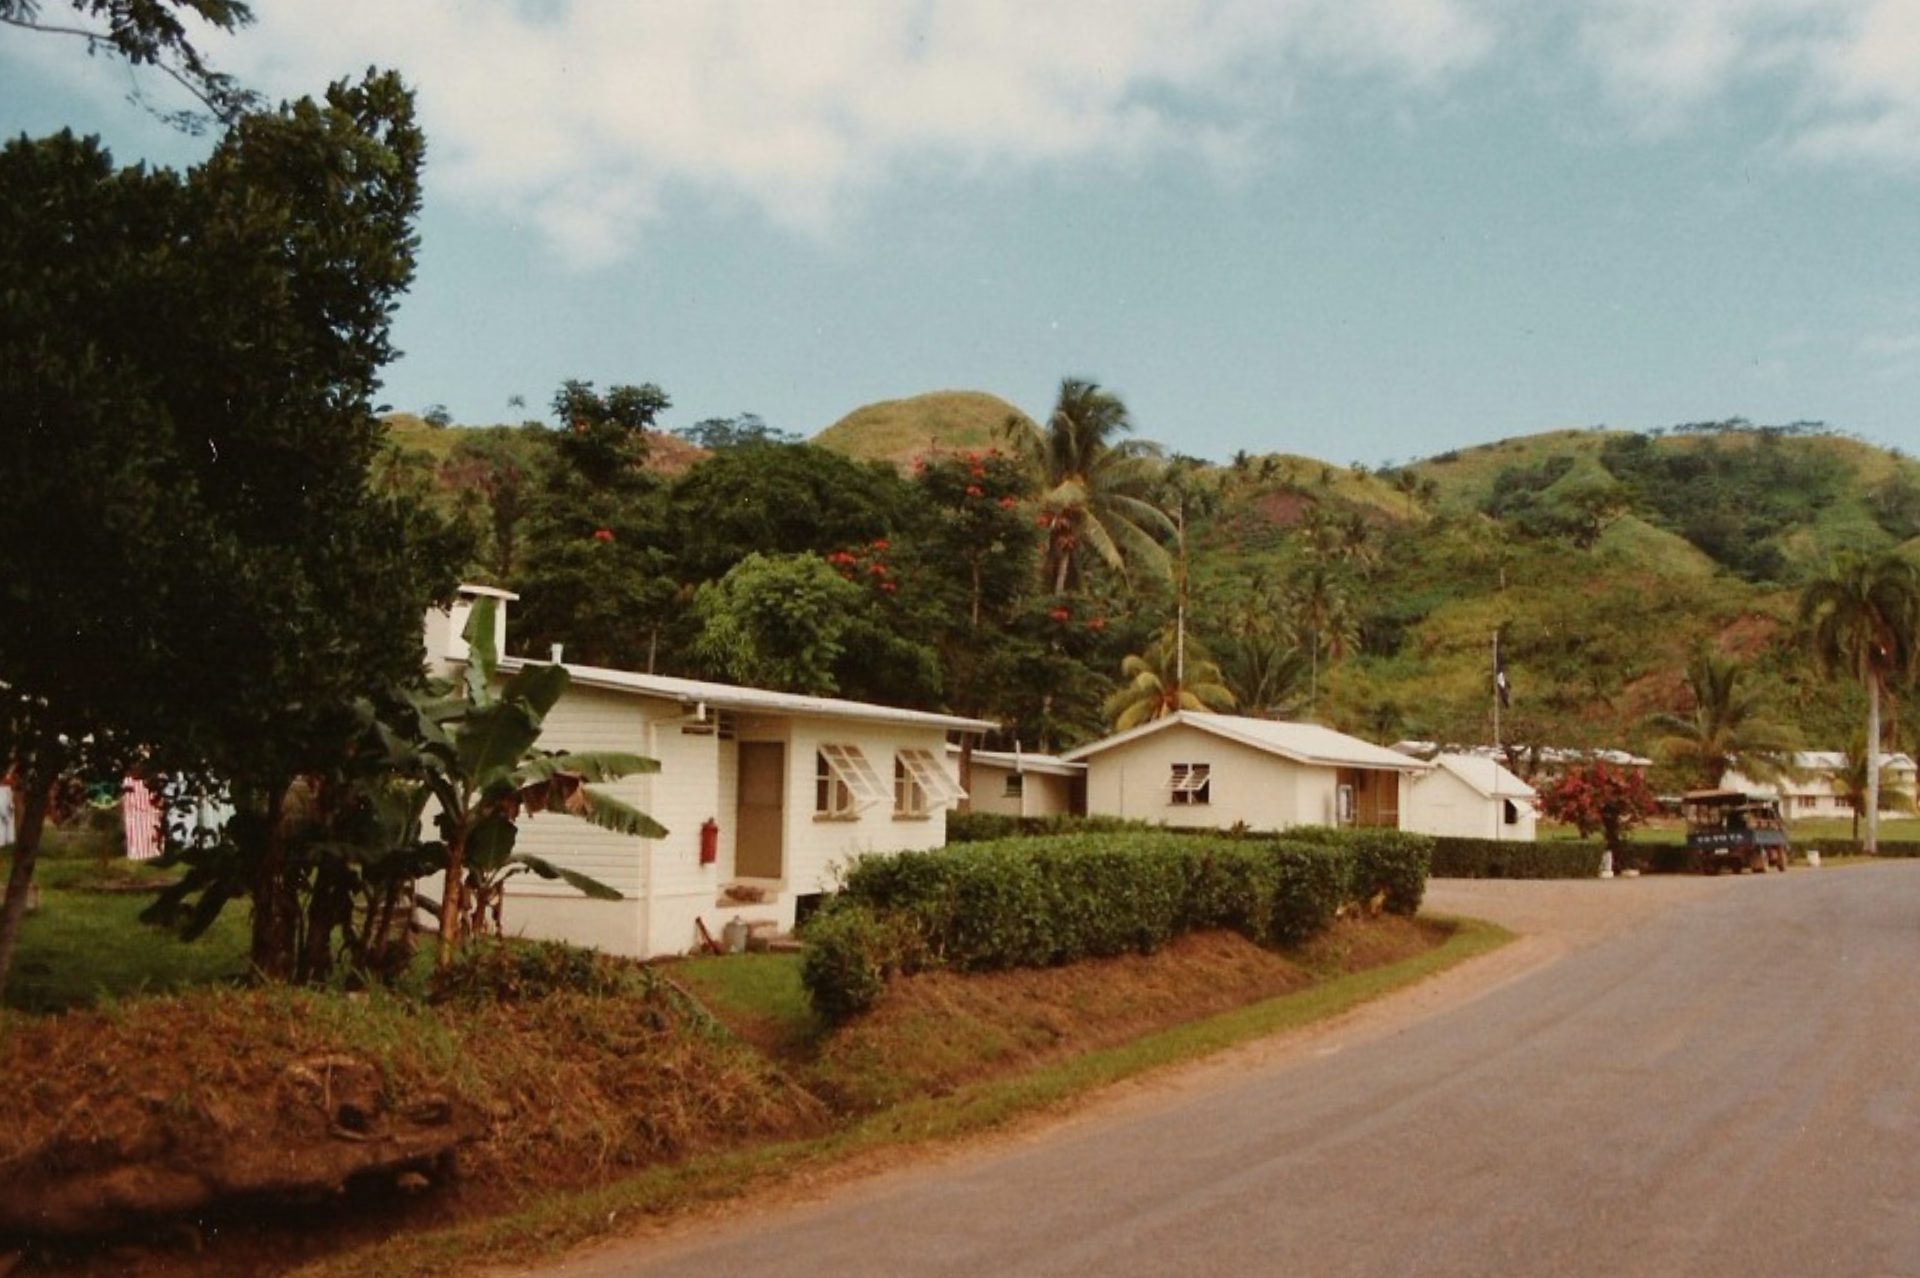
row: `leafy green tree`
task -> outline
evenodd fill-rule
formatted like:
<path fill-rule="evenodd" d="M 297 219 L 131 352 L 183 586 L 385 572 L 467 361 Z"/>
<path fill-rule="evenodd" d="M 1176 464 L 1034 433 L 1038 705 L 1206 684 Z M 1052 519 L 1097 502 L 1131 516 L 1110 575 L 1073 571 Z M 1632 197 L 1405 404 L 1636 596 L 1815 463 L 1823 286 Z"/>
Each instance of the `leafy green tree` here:
<path fill-rule="evenodd" d="M 1003 424 L 1002 437 L 1029 472 L 1038 492 L 1038 519 L 1045 532 L 1044 573 L 1053 593 L 1062 594 L 1083 582 L 1088 552 L 1122 574 L 1142 568 L 1163 578 L 1170 573 L 1170 557 L 1156 536 L 1172 534 L 1172 520 L 1148 499 L 1156 477 L 1158 446 L 1144 441 L 1119 438 L 1135 429 L 1127 409 L 1119 397 L 1090 381 L 1070 377 L 1062 382 L 1056 404 L 1043 429 L 1016 416 Z"/>
<path fill-rule="evenodd" d="M 136 744 L 152 769 L 220 777 L 230 785 L 245 846 L 239 866 L 253 909 L 253 962 L 269 977 L 291 972 L 300 889 L 286 858 L 284 808 L 293 779 L 332 767 L 358 697 L 419 670 L 421 611 L 450 587 L 456 545 L 425 511 L 375 494 L 368 478 L 385 433 L 368 407 L 389 347 L 389 316 L 411 278 L 422 142 L 407 89 L 392 74 L 370 74 L 361 82 L 241 119 L 194 171 L 116 169 L 104 149 L 64 134 L 0 148 L 0 285 L 0 388 L 12 434 L 0 486 L 0 677 L 15 700 L 4 753 L 40 786 L 73 762 L 47 753 L 54 736 L 78 731 L 98 742 L 94 767 Z M 15 879 L 33 856 L 16 853 Z"/>
<path fill-rule="evenodd" d="M 1867 693 L 1866 852 L 1877 852 L 1882 697 L 1895 682 L 1912 674 L 1920 648 L 1920 569 L 1891 553 L 1872 558 L 1852 550 L 1839 553 L 1828 575 L 1806 585 L 1798 608 L 1816 666 L 1827 678 L 1843 672 L 1861 684 Z"/>
<path fill-rule="evenodd" d="M 1236 707 L 1234 695 L 1225 683 L 1218 666 L 1189 641 L 1183 664 L 1175 637 L 1164 634 L 1141 653 L 1128 656 L 1121 665 L 1124 682 L 1102 706 L 1115 731 L 1121 731 L 1186 710 L 1229 711 Z"/>
<path fill-rule="evenodd" d="M 1689 661 L 1685 677 L 1692 706 L 1683 713 L 1662 712 L 1651 717 L 1649 726 L 1662 734 L 1654 746 L 1659 755 L 1701 788 L 1716 788 L 1730 769 L 1760 781 L 1773 781 L 1791 768 L 1793 744 L 1787 730 L 1767 719 L 1757 694 L 1741 688 L 1742 664 L 1701 647 Z"/>
<path fill-rule="evenodd" d="M 680 581 L 689 585 L 718 579 L 749 554 L 825 554 L 892 536 L 905 521 L 911 491 L 891 467 L 859 463 L 832 451 L 805 444 L 749 444 L 715 453 L 676 479 L 667 495 L 662 529 Z"/>
<path fill-rule="evenodd" d="M 838 574 L 825 560 L 813 555 L 765 555 L 750 554 L 718 581 L 701 586 L 693 604 L 702 624 L 695 651 L 720 677 L 756 686 L 828 696 L 840 690 L 834 669 L 844 650 L 846 637 L 864 601 L 859 588 Z"/>
<path fill-rule="evenodd" d="M 524 566 L 517 579 L 522 601 L 515 644 L 525 653 L 544 656 L 552 643 L 563 643 L 568 660 L 601 666 L 654 669 L 659 631 L 670 624 L 680 596 L 663 542 L 660 482 L 646 469 L 649 430 L 671 401 L 653 384 L 614 386 L 599 394 L 588 381 L 568 380 L 556 392 L 551 407 L 560 429 L 543 435 L 548 451 L 527 504 Z"/>
<path fill-rule="evenodd" d="M 1322 561 L 1308 561 L 1294 577 L 1286 594 L 1290 625 L 1309 658 L 1309 713 L 1318 707 L 1318 674 L 1323 654 L 1333 664 L 1345 659 L 1359 639 L 1359 620 L 1347 580 L 1340 570 Z"/>
<path fill-rule="evenodd" d="M 27 31 L 77 38 L 84 41 L 89 54 L 104 52 L 120 56 L 135 66 L 155 67 L 205 106 L 205 115 L 194 112 L 154 112 L 167 122 L 188 132 L 201 132 L 209 117 L 228 125 L 261 105 L 258 95 L 244 88 L 232 77 L 217 71 L 191 38 L 181 15 L 187 12 L 210 27 L 230 33 L 253 20 L 251 5 L 237 0 L 69 0 L 70 7 L 81 16 L 81 26 L 44 20 L 39 0 L 0 0 L 0 24 Z"/>
<path fill-rule="evenodd" d="M 672 433 L 702 448 L 715 452 L 757 444 L 792 444 L 802 442 L 802 436 L 769 426 L 758 414 L 747 412 L 733 418 L 708 418 Z"/>
<path fill-rule="evenodd" d="M 1307 652 L 1274 627 L 1263 627 L 1230 637 L 1221 644 L 1220 668 L 1225 682 L 1242 712 L 1257 717 L 1284 717 L 1291 713 L 1308 680 L 1310 662 Z"/>

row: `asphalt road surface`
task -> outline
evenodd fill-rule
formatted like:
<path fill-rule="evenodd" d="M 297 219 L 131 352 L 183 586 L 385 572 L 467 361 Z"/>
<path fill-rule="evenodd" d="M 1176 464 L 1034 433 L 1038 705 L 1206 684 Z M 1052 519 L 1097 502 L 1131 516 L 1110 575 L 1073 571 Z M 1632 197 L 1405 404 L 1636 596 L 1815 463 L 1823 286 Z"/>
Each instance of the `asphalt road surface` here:
<path fill-rule="evenodd" d="M 615 1244 L 544 1271 L 579 1278 L 764 1274 L 845 1278 L 1191 1275 L 1769 1275 L 1920 1276 L 1920 862 L 1717 879 L 1435 886 L 1436 903 L 1513 920 L 1530 938 L 1296 1044 L 1140 1088 L 1062 1124 L 837 1188 L 818 1201 L 741 1207 L 654 1239 Z"/>

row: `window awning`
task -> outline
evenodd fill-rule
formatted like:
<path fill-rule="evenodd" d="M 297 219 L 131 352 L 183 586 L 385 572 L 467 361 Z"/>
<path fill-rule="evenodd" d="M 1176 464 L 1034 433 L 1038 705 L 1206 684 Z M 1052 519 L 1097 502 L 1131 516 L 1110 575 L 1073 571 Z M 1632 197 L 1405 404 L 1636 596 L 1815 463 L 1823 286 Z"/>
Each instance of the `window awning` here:
<path fill-rule="evenodd" d="M 857 746 L 843 743 L 826 743 L 819 746 L 819 752 L 826 761 L 834 777 L 848 788 L 857 808 L 864 808 L 887 798 L 890 792 Z"/>
<path fill-rule="evenodd" d="M 1210 778 L 1210 764 L 1185 765 L 1175 764 L 1168 787 L 1172 793 L 1185 793 L 1198 792 L 1206 787 Z"/>
<path fill-rule="evenodd" d="M 928 749 L 911 748 L 898 751 L 900 762 L 926 795 L 930 804 L 937 805 L 953 804 L 966 798 L 966 793 Z"/>

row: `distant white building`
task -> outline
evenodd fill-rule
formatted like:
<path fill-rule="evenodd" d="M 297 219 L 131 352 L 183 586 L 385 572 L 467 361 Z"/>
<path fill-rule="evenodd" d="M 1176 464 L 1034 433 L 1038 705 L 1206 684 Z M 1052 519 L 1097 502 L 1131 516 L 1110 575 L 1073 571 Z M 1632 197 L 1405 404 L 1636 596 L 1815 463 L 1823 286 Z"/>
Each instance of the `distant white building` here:
<path fill-rule="evenodd" d="M 963 780 L 969 796 L 966 806 L 969 811 L 1025 817 L 1043 817 L 1072 814 L 1084 810 L 1086 765 L 1047 754 L 972 750 L 968 759 L 968 774 Z M 957 765 L 962 755 L 957 745 L 949 748 L 949 761 Z"/>
<path fill-rule="evenodd" d="M 1064 753 L 1062 760 L 1086 764 L 1086 812 L 1185 827 L 1279 830 L 1302 824 L 1402 828 L 1409 779 L 1430 771 L 1430 764 L 1322 726 L 1185 710 Z"/>
<path fill-rule="evenodd" d="M 1443 752 L 1452 755 L 1498 760 L 1505 766 L 1518 765 L 1530 778 L 1541 779 L 1556 777 L 1568 769 L 1594 763 L 1604 763 L 1610 767 L 1630 769 L 1644 774 L 1654 765 L 1651 758 L 1620 749 L 1538 746 L 1507 748 L 1487 745 L 1457 746 L 1419 740 L 1402 740 L 1394 744 L 1393 749 L 1420 759 L 1433 759 Z"/>
<path fill-rule="evenodd" d="M 1848 817 L 1854 812 L 1836 779 L 1846 766 L 1845 754 L 1838 751 L 1800 751 L 1793 756 L 1793 776 L 1765 784 L 1733 771 L 1726 773 L 1722 787 L 1781 800 L 1782 814 L 1790 819 L 1797 817 Z M 1881 810 L 1890 816 L 1912 803 L 1915 792 L 1916 764 L 1912 757 L 1904 753 L 1882 755 Z"/>
<path fill-rule="evenodd" d="M 1402 828 L 1430 835 L 1526 842 L 1536 839 L 1537 815 L 1535 790 L 1493 757 L 1443 752 L 1432 759 L 1433 769 L 1412 779 L 1408 807 L 1402 818 Z"/>

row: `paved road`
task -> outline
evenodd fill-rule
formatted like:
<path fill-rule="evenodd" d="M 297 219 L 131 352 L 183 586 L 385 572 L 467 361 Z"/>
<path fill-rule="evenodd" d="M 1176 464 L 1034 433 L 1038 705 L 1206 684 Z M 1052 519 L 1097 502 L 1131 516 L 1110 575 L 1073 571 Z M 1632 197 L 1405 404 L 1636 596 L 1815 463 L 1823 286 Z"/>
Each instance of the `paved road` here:
<path fill-rule="evenodd" d="M 846 1187 L 828 1198 L 585 1255 L 550 1272 L 588 1278 L 741 1274 L 865 1276 L 1400 1275 L 1920 1275 L 1920 863 L 1662 885 L 1654 881 L 1508 887 L 1524 916 L 1532 893 L 1615 893 L 1608 902 L 1653 901 L 1603 938 L 1585 937 L 1480 993 L 1398 1025 L 1310 1040 L 1307 1049 L 1155 1091 L 1037 1136 Z"/>

